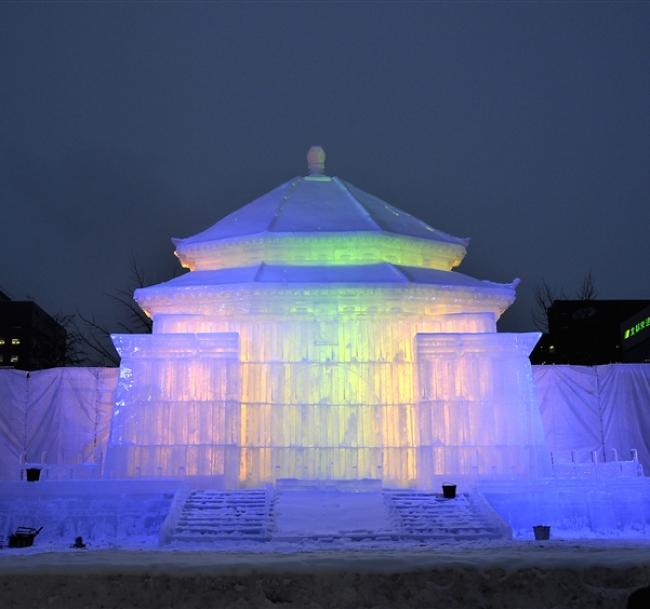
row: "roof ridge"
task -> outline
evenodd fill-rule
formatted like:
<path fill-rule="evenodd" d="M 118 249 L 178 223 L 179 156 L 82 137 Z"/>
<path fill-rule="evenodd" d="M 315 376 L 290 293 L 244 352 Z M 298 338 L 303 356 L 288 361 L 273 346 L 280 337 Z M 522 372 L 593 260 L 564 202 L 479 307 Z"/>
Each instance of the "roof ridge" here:
<path fill-rule="evenodd" d="M 299 177 L 295 177 L 291 182 L 287 190 L 283 195 L 275 211 L 273 218 L 266 228 L 266 232 L 270 232 L 276 222 L 280 217 L 283 208 L 286 204 L 291 195 L 295 192 L 297 186 L 303 179 Z"/>
<path fill-rule="evenodd" d="M 410 277 L 402 270 L 403 266 L 390 263 L 387 263 L 395 270 L 397 274 L 404 278 L 407 283 L 412 283 L 412 281 Z"/>
<path fill-rule="evenodd" d="M 264 269 L 266 265 L 264 262 L 260 262 L 257 266 L 257 269 L 254 274 L 252 280 L 254 282 L 256 282 L 260 276 Z"/>
<path fill-rule="evenodd" d="M 371 222 L 378 230 L 383 232 L 385 230 L 373 217 L 368 210 L 351 192 L 347 186 L 345 182 L 337 177 L 332 177 L 333 181 L 342 189 L 349 199 L 351 199 L 358 209 L 359 207 L 362 212 Z"/>
<path fill-rule="evenodd" d="M 468 248 L 471 239 L 467 237 L 458 237 L 447 232 L 431 226 L 431 225 L 415 215 L 401 208 L 397 207 L 391 203 L 372 193 L 367 192 L 355 185 L 341 180 L 352 197 L 354 198 L 348 187 L 349 186 L 356 190 L 358 190 L 371 199 L 375 199 L 376 203 L 382 205 L 396 215 L 406 217 L 425 228 L 428 231 L 443 239 L 450 243 L 455 243 Z M 375 221 L 375 224 L 383 231 L 391 232 L 390 230 L 380 225 Z M 366 211 L 365 206 L 359 199 L 353 199 Z"/>
<path fill-rule="evenodd" d="M 371 193 L 364 191 L 360 188 L 352 184 L 348 185 L 351 186 L 355 189 L 361 191 L 364 195 L 376 200 L 379 203 L 396 215 L 407 215 L 418 223 L 423 225 L 428 229 L 432 228 L 425 222 L 403 210 L 394 206 L 383 199 Z M 344 184 L 346 189 L 358 204 L 371 218 L 375 224 L 380 230 L 386 232 L 387 228 L 379 224 L 372 216 L 364 204 L 360 200 L 355 198 L 349 190 L 347 182 L 341 180 Z"/>

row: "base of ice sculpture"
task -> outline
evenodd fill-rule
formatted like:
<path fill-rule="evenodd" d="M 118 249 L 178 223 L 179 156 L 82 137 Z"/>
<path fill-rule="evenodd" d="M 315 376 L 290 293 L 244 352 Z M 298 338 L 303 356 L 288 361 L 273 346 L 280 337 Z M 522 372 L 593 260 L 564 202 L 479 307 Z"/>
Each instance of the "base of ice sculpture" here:
<path fill-rule="evenodd" d="M 36 545 L 47 549 L 68 548 L 77 535 L 93 547 L 155 547 L 161 542 L 181 543 L 187 548 L 209 545 L 224 552 L 246 549 L 272 552 L 288 544 L 300 550 L 327 540 L 328 547 L 405 547 L 505 539 L 512 533 L 514 539 L 533 539 L 533 526 L 541 524 L 552 526 L 552 539 L 650 539 L 650 479 L 642 477 L 623 477 L 604 479 L 481 480 L 477 485 L 462 479 L 436 478 L 433 491 L 382 488 L 377 482 L 289 481 L 255 490 L 230 491 L 214 487 L 208 478 L 196 487 L 176 480 L 153 480 L 0 482 L 0 532 L 7 534 L 18 526 L 44 527 Z M 205 508 L 211 503 L 227 507 L 226 511 L 246 516 L 243 530 L 240 517 L 231 525 L 217 512 L 219 524 L 211 525 Z M 191 498 L 202 505 L 200 531 L 188 529 L 185 511 Z M 444 481 L 458 484 L 457 499 L 444 500 L 441 488 Z M 467 519 L 469 535 L 458 524 Z M 449 526 L 445 525 L 445 508 L 450 516 Z"/>

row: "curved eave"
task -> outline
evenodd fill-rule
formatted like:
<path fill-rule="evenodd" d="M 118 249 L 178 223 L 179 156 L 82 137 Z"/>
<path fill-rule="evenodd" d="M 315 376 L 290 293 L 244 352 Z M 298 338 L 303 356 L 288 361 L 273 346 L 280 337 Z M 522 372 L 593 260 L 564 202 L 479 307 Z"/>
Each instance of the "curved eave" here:
<path fill-rule="evenodd" d="M 307 230 L 278 231 L 264 230 L 220 238 L 213 238 L 197 239 L 193 237 L 185 238 L 172 237 L 171 240 L 175 247 L 177 252 L 186 252 L 196 248 L 217 247 L 223 244 L 226 245 L 264 238 L 309 237 L 318 238 L 325 236 L 359 234 L 372 234 L 411 239 L 428 243 L 462 247 L 466 250 L 472 240 L 468 237 L 458 238 L 452 236 L 449 240 L 443 239 L 428 238 L 377 228 L 371 228 L 365 229 L 340 227 L 335 230 L 319 230 L 314 228 Z"/>
<path fill-rule="evenodd" d="M 253 267 L 215 271 L 199 271 L 187 273 L 168 282 L 137 290 L 134 295 L 137 302 L 146 310 L 150 311 L 156 308 L 156 302 L 190 298 L 213 298 L 226 293 L 260 291 L 269 293 L 302 291 L 335 292 L 339 290 L 387 290 L 391 293 L 417 293 L 425 297 L 432 292 L 441 293 L 464 300 L 499 302 L 488 307 L 499 316 L 514 300 L 518 279 L 508 285 L 474 279 L 461 273 L 384 264 L 347 267 L 287 267 L 261 264 Z"/>
<path fill-rule="evenodd" d="M 388 263 L 447 270 L 457 267 L 462 261 L 466 253 L 466 246 L 456 243 L 436 241 L 382 231 L 343 230 L 335 232 L 262 232 L 244 237 L 230 238 L 225 240 L 200 242 L 184 245 L 176 239 L 176 254 L 184 267 L 193 270 L 217 270 L 232 267 L 247 266 L 260 263 L 308 266 Z"/>

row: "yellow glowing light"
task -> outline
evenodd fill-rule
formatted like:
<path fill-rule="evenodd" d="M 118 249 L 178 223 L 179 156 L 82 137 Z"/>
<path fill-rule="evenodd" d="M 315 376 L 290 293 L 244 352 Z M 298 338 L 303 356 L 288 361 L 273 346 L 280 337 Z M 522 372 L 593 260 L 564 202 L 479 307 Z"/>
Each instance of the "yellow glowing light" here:
<path fill-rule="evenodd" d="M 294 234 L 287 236 L 266 236 L 230 241 L 210 242 L 187 245 L 175 253 L 184 267 L 194 270 L 210 270 L 250 266 L 261 263 L 274 264 L 337 266 L 369 264 L 384 262 L 406 266 L 450 270 L 459 265 L 465 254 L 465 248 L 459 244 L 438 242 L 381 233 L 350 232 L 346 233 L 325 233 L 301 237 Z"/>

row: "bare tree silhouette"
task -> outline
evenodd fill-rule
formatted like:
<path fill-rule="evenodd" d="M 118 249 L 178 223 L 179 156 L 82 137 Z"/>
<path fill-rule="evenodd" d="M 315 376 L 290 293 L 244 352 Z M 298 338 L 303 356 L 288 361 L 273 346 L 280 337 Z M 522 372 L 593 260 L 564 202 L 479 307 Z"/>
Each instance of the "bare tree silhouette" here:
<path fill-rule="evenodd" d="M 559 291 L 554 288 L 543 279 L 535 290 L 534 300 L 535 304 L 532 313 L 532 319 L 536 328 L 544 333 L 548 333 L 548 310 L 555 300 L 565 299 L 569 298 L 564 291 Z M 584 277 L 575 295 L 576 300 L 590 301 L 596 299 L 597 295 L 597 291 L 595 285 L 595 281 L 590 270 Z"/>
<path fill-rule="evenodd" d="M 71 357 L 68 365 L 113 366 L 119 366 L 120 360 L 109 335 L 114 332 L 141 334 L 151 333 L 153 322 L 137 304 L 133 298 L 133 291 L 161 280 L 148 281 L 143 269 L 132 254 L 130 262 L 131 271 L 128 287 L 120 289 L 105 295 L 114 302 L 122 318 L 112 326 L 92 316 L 86 316 L 80 313 L 69 316 L 62 316 L 65 320 L 64 326 L 68 332 L 71 349 Z M 172 276 L 178 275 L 180 271 L 176 269 Z"/>

